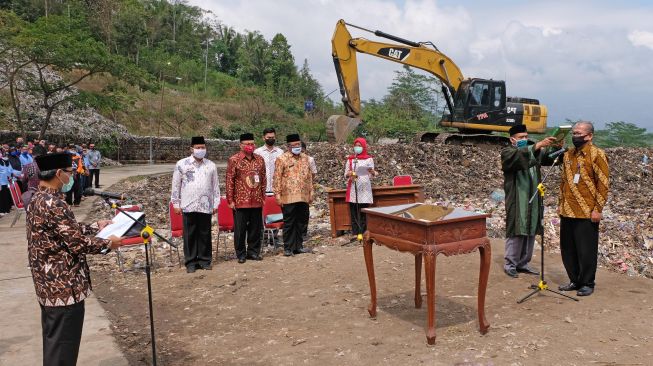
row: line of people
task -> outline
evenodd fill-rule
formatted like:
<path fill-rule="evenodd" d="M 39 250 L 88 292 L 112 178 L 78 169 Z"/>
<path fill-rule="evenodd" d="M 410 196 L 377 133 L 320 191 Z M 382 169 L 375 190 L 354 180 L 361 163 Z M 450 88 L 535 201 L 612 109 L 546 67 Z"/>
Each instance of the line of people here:
<path fill-rule="evenodd" d="M 317 169 L 314 159 L 306 153 L 306 145 L 297 134 L 286 135 L 286 151 L 276 146 L 276 131 L 271 127 L 263 131 L 264 146 L 256 148 L 254 135 L 250 132 L 240 135 L 240 151 L 228 159 L 225 181 L 226 201 L 234 213 L 234 248 L 239 263 L 244 263 L 248 260 L 261 260 L 262 236 L 264 225 L 262 212 L 267 197 L 273 197 L 282 210 L 283 224 L 282 228 L 284 255 L 291 256 L 311 251 L 303 246 L 308 234 L 309 208 L 315 197 L 314 186 Z M 211 269 L 212 256 L 210 223 L 212 215 L 217 213 L 220 200 L 219 180 L 214 163 L 206 158 L 206 143 L 202 136 L 191 138 L 191 155 L 177 162 L 173 174 L 171 200 L 175 212 L 183 215 L 184 231 L 184 255 L 187 272 L 192 273 L 199 269 Z M 348 188 L 347 199 L 351 206 L 352 228 L 354 235 L 361 234 L 366 230 L 365 216 L 359 211 L 373 203 L 371 181 L 376 174 L 373 158 L 367 154 L 367 145 L 364 139 L 358 137 L 354 144 L 353 153 L 349 156 L 345 165 L 345 176 Z M 274 232 L 268 245 L 275 245 L 278 233 Z"/>
<path fill-rule="evenodd" d="M 14 180 L 23 194 L 23 201 L 27 204 L 39 183 L 38 175 L 39 169 L 34 159 L 38 156 L 66 152 L 70 154 L 73 162 L 74 180 L 74 185 L 66 194 L 65 200 L 69 205 L 78 206 L 81 202 L 84 189 L 91 187 L 94 179 L 95 187 L 99 188 L 99 181 L 101 162 L 101 152 L 95 148 L 95 143 L 77 145 L 73 144 L 61 145 L 47 144 L 46 140 L 36 140 L 25 143 L 23 137 L 17 137 L 15 144 L 4 143 L 0 149 L 0 217 L 9 213 L 13 205 L 9 186 Z"/>

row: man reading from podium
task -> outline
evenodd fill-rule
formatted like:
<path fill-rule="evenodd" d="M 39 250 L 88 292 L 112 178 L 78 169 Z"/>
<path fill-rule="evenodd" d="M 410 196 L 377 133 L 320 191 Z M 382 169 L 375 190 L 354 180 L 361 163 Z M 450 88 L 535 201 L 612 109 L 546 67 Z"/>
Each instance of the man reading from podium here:
<path fill-rule="evenodd" d="M 518 272 L 539 275 L 538 271 L 528 266 L 532 256 L 535 238 L 535 234 L 542 234 L 542 229 L 539 217 L 540 211 L 541 199 L 538 194 L 529 206 L 529 200 L 537 190 L 538 185 L 541 179 L 540 163 L 551 165 L 551 160 L 546 157 L 544 148 L 553 145 L 556 141 L 555 137 L 548 137 L 532 145 L 528 145 L 528 134 L 525 125 L 515 125 L 509 129 L 511 146 L 504 147 L 501 152 L 501 160 L 504 177 L 505 204 L 506 210 L 506 235 L 504 272 L 509 276 L 514 278 L 518 277 Z"/>
<path fill-rule="evenodd" d="M 61 197 L 61 192 L 67 192 L 73 185 L 72 156 L 66 152 L 38 156 L 35 160 L 40 171 L 38 174 L 40 182 L 27 208 L 26 225 L 28 245 L 28 257 L 37 296 L 40 305 L 43 339 L 43 365 L 76 365 L 84 318 L 84 301 L 91 293 L 90 271 L 86 259 L 86 254 L 100 254 L 102 250 L 118 248 L 121 239 L 113 235 L 108 240 L 90 236 L 111 222 L 110 220 L 99 221 L 93 225 L 85 225 L 77 222 L 70 207 Z"/>
<path fill-rule="evenodd" d="M 171 200 L 176 214 L 183 213 L 183 232 L 185 264 L 188 273 L 192 273 L 199 268 L 208 270 L 212 269 L 211 263 L 212 257 L 211 232 L 211 215 L 217 213 L 220 197 L 218 177 L 215 163 L 205 158 L 207 149 L 203 135 L 191 138 L 191 156 L 180 160 L 176 164 L 172 180 L 172 187 Z"/>

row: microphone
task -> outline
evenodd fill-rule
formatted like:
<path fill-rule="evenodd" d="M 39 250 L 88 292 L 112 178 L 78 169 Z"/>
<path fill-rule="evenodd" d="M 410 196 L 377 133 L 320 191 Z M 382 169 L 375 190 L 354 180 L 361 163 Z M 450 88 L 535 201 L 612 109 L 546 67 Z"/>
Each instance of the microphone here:
<path fill-rule="evenodd" d="M 567 151 L 567 148 L 565 147 L 562 148 L 548 155 L 549 158 L 555 158 Z"/>
<path fill-rule="evenodd" d="M 84 191 L 84 195 L 91 196 L 95 195 L 100 197 L 105 198 L 120 200 L 125 200 L 126 196 L 123 194 L 108 192 L 104 192 L 96 190 L 92 188 L 86 188 Z"/>

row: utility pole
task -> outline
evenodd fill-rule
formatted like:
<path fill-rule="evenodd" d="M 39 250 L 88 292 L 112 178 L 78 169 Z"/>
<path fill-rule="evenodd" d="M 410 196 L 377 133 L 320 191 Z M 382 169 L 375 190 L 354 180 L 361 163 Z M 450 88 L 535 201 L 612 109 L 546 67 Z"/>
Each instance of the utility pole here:
<path fill-rule="evenodd" d="M 205 61 L 204 80 L 204 91 L 206 94 L 207 88 L 207 78 L 208 58 L 208 46 L 209 42 L 208 35 L 207 33 L 206 43 L 205 56 Z"/>

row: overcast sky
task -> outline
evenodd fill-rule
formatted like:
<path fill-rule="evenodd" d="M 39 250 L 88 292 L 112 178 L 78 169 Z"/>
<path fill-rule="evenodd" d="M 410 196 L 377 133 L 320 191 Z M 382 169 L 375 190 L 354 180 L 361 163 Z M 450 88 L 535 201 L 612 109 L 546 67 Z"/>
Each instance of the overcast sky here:
<path fill-rule="evenodd" d="M 607 122 L 622 120 L 653 130 L 653 119 L 648 109 L 653 100 L 653 1 L 527 1 L 505 0 L 484 1 L 370 0 L 188 0 L 190 4 L 210 10 L 224 23 L 239 31 L 258 30 L 269 40 L 278 32 L 287 36 L 298 67 L 306 58 L 314 75 L 327 94 L 338 87 L 330 55 L 333 30 L 338 18 L 369 29 L 380 30 L 415 41 L 431 41 L 460 67 L 465 77 L 506 79 L 508 95 L 537 98 L 549 108 L 549 125 L 558 125 L 566 119 L 589 119 L 602 126 Z M 400 65 L 366 55 L 359 55 L 361 99 L 379 98 L 384 95 Z M 352 36 L 379 40 L 374 35 L 351 29 Z"/>

